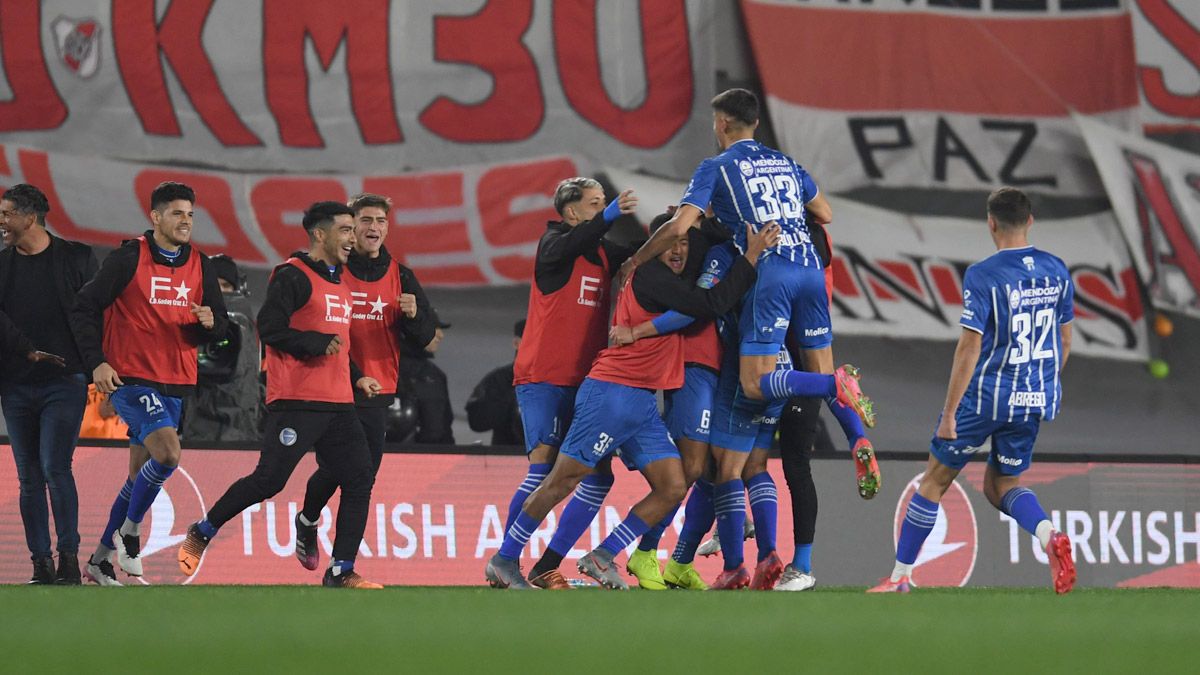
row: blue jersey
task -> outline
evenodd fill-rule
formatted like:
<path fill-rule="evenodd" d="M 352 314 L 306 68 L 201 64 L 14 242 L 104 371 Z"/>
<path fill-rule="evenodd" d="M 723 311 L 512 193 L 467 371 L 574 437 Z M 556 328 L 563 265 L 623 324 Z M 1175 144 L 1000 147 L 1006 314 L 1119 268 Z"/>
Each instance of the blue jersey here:
<path fill-rule="evenodd" d="M 818 195 L 818 188 L 809 174 L 787 155 L 751 140 L 743 140 L 735 143 L 719 155 L 703 161 L 696 170 L 681 200 L 681 204 L 689 204 L 703 211 L 711 205 L 716 218 L 730 231 L 739 250 L 746 251 L 745 222 L 759 226 L 775 220 L 781 227 L 780 246 L 766 254 L 776 253 L 797 263 L 821 268 L 822 264 L 812 242 L 806 222 L 805 206 Z"/>
<path fill-rule="evenodd" d="M 1063 391 L 1059 377 L 1062 364 L 1062 339 L 1060 326 L 1073 320 L 1073 290 L 1068 269 L 1058 257 L 1030 246 L 1017 249 L 1005 249 L 969 267 L 964 277 L 963 310 L 959 325 L 982 334 L 981 354 L 962 404 L 981 416 L 998 421 L 1027 421 L 1033 414 L 1049 420 L 1057 416 Z"/>

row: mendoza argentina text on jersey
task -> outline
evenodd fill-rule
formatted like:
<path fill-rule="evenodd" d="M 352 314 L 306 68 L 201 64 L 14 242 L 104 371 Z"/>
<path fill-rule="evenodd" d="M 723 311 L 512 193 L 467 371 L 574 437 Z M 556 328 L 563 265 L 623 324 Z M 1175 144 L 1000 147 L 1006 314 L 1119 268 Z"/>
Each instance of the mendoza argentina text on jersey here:
<path fill-rule="evenodd" d="M 1062 337 L 1060 327 L 1073 320 L 1073 290 L 1069 272 L 1060 258 L 1030 246 L 1013 249 L 1004 249 L 969 267 L 964 277 L 963 310 L 959 325 L 982 334 L 981 353 L 962 405 L 982 416 L 999 421 L 1024 420 L 1035 414 L 1049 421 L 1057 415 L 1061 402 Z"/>
<path fill-rule="evenodd" d="M 704 211 L 710 204 L 717 219 L 728 229 L 740 251 L 746 251 L 746 234 L 743 222 L 760 227 L 772 220 L 781 226 L 780 244 L 763 255 L 777 254 L 799 264 L 821 268 L 822 264 L 814 246 L 807 226 L 805 206 L 819 195 L 818 188 L 811 176 L 789 156 L 749 139 L 734 143 L 719 155 L 704 160 L 696 170 L 681 200 L 681 204 L 689 204 Z"/>

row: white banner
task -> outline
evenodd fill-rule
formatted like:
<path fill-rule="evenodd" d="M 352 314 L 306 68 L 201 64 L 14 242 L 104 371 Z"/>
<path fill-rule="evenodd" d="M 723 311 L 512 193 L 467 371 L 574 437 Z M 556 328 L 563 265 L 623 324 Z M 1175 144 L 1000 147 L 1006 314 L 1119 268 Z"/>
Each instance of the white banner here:
<path fill-rule="evenodd" d="M 834 247 L 833 271 L 834 287 L 832 312 L 835 334 L 953 340 L 958 339 L 963 275 L 969 265 L 995 252 L 984 219 L 912 217 L 829 195 L 835 218 L 829 229 Z M 1092 216 L 1072 219 L 1036 219 L 1031 235 L 1032 244 L 1061 257 L 1071 270 L 1076 292 L 1075 352 L 1079 354 L 1124 359 L 1144 359 L 1148 353 L 1147 328 L 1136 274 L 1111 211 Z M 684 184 L 606 168 L 606 172 L 618 188 L 635 188 L 639 197 L 639 218 L 646 222 L 682 196 Z M 983 202 L 976 206 L 983 213 Z"/>
<path fill-rule="evenodd" d="M 1186 131 L 1200 134 L 1200 4 L 1194 0 L 1130 0 L 1136 46 L 1137 67 L 1142 105 L 1142 120 L 1146 133 L 1159 134 Z"/>
<path fill-rule="evenodd" d="M 1070 116 L 1072 110 L 1105 116 L 1111 124 L 1137 129 L 1138 98 L 1130 17 L 1118 0 L 1082 3 L 946 3 L 921 0 L 883 0 L 873 2 L 742 0 L 743 12 L 778 140 L 826 189 L 886 208 L 914 213 L 964 216 L 977 213 L 971 193 L 1008 185 L 1039 193 L 1044 212 L 1067 218 L 1104 211 L 1103 189 Z"/>
<path fill-rule="evenodd" d="M 1112 205 L 1141 278 L 1147 286 L 1151 300 L 1158 307 L 1200 317 L 1200 155 L 1190 154 L 1113 128 L 1080 116 L 1077 120 L 1103 178 Z"/>
<path fill-rule="evenodd" d="M 665 175 L 683 175 L 694 158 L 691 148 L 708 147 L 715 61 L 713 3 L 700 0 L 658 0 L 635 3 L 599 3 L 586 0 L 440 0 L 436 3 L 395 0 L 257 0 L 244 2 L 127 0 L 5 0 L 0 8 L 0 131 L 10 143 L 72 154 L 269 173 L 390 173 L 509 160 L 565 152 L 643 167 Z"/>
<path fill-rule="evenodd" d="M 308 175 L 254 174 L 181 169 L 76 156 L 0 145 L 0 188 L 27 181 L 45 191 L 51 205 L 46 224 L 61 237 L 111 247 L 148 229 L 149 194 L 158 183 L 169 179 L 192 185 L 197 195 L 193 243 L 208 254 L 227 253 L 241 264 L 260 268 L 273 266 L 308 243 L 301 225 L 302 211 L 317 200 L 347 201 L 348 196 L 365 190 L 392 197 L 390 252 L 415 271 L 424 285 L 495 285 L 529 283 L 536 247 L 548 220 L 559 219 L 551 203 L 556 186 L 563 178 L 587 173 L 587 164 L 569 156 L 540 157 L 424 172 L 363 176 L 339 174 Z"/>

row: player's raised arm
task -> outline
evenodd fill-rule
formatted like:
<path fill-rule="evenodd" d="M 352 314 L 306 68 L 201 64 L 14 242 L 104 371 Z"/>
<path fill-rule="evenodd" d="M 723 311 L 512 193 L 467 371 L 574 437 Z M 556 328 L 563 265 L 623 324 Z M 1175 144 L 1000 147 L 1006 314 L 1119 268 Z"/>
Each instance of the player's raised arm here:
<path fill-rule="evenodd" d="M 689 228 L 697 226 L 705 214 L 702 210 L 692 204 L 682 204 L 676 210 L 671 219 L 660 228 L 627 260 L 623 263 L 617 278 L 618 285 L 622 285 L 632 271 L 640 265 L 657 257 L 670 248 L 679 237 L 685 236 Z"/>

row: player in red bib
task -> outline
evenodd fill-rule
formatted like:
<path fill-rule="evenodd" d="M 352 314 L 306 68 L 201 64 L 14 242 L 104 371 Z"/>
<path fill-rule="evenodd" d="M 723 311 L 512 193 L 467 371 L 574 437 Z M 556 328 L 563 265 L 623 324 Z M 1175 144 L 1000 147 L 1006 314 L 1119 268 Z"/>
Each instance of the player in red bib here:
<path fill-rule="evenodd" d="M 209 511 L 205 519 L 191 525 L 177 556 L 182 573 L 191 576 L 199 567 L 203 552 L 220 527 L 246 508 L 279 493 L 308 449 L 315 449 L 319 465 L 330 472 L 343 492 L 335 526 L 336 533 L 331 564 L 323 577 L 324 586 L 377 589 L 383 586 L 364 579 L 353 568 L 367 519 L 374 473 L 365 435 L 354 409 L 355 388 L 372 397 L 381 390 L 380 382 L 361 373 L 350 359 L 352 294 L 342 279 L 342 270 L 355 244 L 353 210 L 337 202 L 316 202 L 306 211 L 302 221 L 309 238 L 309 251 L 297 253 L 273 271 L 258 319 L 259 335 L 266 346 L 267 414 L 262 454 L 253 473 L 235 482 Z"/>
<path fill-rule="evenodd" d="M 195 387 L 198 369 L 197 347 L 226 331 L 228 320 L 216 274 L 205 255 L 190 245 L 195 197 L 192 188 L 172 181 L 157 185 L 150 198 L 151 229 L 109 254 L 95 277 L 81 289 L 71 315 L 71 326 L 98 391 L 108 396 L 118 414 L 129 425 L 130 451 L 129 476 L 113 505 L 98 548 L 84 567 L 87 578 L 101 585 L 120 585 L 109 560 L 115 548 L 119 566 L 131 576 L 141 576 L 140 524 L 165 481 L 179 465 L 181 449 L 177 431 L 184 397 Z"/>
<path fill-rule="evenodd" d="M 436 324 L 424 292 L 412 271 L 392 258 L 384 243 L 389 230 L 390 199 L 379 195 L 361 194 L 352 198 L 348 204 L 355 214 L 355 244 L 347 262 L 342 280 L 351 294 L 350 359 L 368 376 L 375 379 L 380 386 L 374 394 L 355 389 L 355 411 L 365 432 L 374 472 L 378 472 L 385 444 L 388 406 L 395 400 L 400 364 L 400 340 L 405 337 L 422 346 L 435 339 Z M 318 566 L 317 526 L 323 509 L 338 487 L 337 479 L 327 467 L 319 466 L 308 481 L 303 507 L 296 517 L 296 556 L 304 567 L 314 571 Z"/>
<path fill-rule="evenodd" d="M 543 484 L 530 495 L 510 527 L 497 554 L 489 562 L 484 573 L 493 586 L 501 588 L 530 588 L 517 563 L 519 553 L 543 518 L 601 462 L 620 448 L 623 460 L 639 469 L 652 489 L 598 547 L 578 560 L 579 570 L 612 590 L 628 588 L 614 564 L 614 556 L 679 505 L 687 489 L 680 455 L 658 411 L 655 391 L 681 388 L 684 377 L 683 337 L 678 333 L 669 333 L 606 349 L 597 357 L 577 396 L 574 420 L 553 468 Z M 749 233 L 747 255 L 736 261 L 725 281 L 711 289 L 699 289 L 680 276 L 688 258 L 688 237 L 678 237 L 672 248 L 634 273 L 620 293 L 613 323 L 633 327 L 673 310 L 697 319 L 714 319 L 732 309 L 742 294 L 754 284 L 757 256 L 778 239 L 779 229 L 771 224 L 758 233 Z"/>

